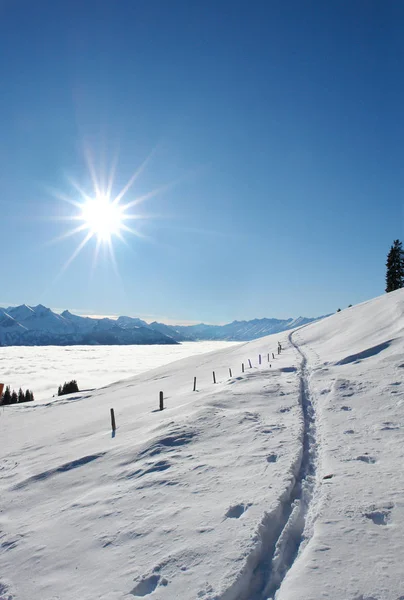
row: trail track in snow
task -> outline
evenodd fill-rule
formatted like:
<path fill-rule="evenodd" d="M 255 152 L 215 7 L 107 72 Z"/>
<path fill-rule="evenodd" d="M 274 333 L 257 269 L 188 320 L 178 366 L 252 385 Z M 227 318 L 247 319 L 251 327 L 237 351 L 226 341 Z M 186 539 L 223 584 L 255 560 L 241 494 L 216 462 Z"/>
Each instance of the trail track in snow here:
<path fill-rule="evenodd" d="M 253 571 L 246 591 L 236 596 L 237 600 L 265 600 L 274 599 L 285 577 L 311 537 L 315 516 L 314 506 L 318 497 L 318 480 L 317 476 L 318 446 L 315 410 L 312 401 L 309 380 L 309 374 L 306 355 L 294 339 L 295 334 L 300 330 L 289 333 L 288 340 L 301 357 L 299 372 L 300 382 L 299 399 L 303 417 L 302 444 L 301 451 L 293 469 L 294 475 L 291 485 L 285 492 L 277 509 L 264 517 L 260 530 L 261 544 L 257 563 Z"/>

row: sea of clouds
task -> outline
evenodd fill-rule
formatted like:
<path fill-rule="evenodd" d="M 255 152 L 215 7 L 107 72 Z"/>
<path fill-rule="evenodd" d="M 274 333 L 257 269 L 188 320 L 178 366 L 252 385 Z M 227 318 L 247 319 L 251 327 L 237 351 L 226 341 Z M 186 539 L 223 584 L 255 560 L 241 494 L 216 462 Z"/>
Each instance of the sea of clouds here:
<path fill-rule="evenodd" d="M 0 348 L 0 382 L 17 390 L 19 387 L 32 389 L 37 400 L 49 398 L 57 393 L 58 386 L 66 381 L 76 379 L 80 389 L 98 388 L 116 381 L 136 375 L 179 359 L 220 349 L 235 344 L 232 342 L 203 341 L 205 342 L 187 342 L 179 345 L 101 346 L 75 346 L 57 347 L 53 346 L 33 347 L 8 347 Z"/>

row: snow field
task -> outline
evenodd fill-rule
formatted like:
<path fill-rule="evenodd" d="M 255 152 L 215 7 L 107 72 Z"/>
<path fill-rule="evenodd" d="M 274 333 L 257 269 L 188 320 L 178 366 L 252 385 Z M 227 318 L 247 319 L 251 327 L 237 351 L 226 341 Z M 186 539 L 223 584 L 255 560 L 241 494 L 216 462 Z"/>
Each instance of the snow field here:
<path fill-rule="evenodd" d="M 277 339 L 288 339 L 278 336 L 179 361 L 96 391 L 76 394 L 29 406 L 10 406 L 2 413 L 0 424 L 5 452 L 0 473 L 1 497 L 0 528 L 1 532 L 0 577 L 4 596 L 21 600 L 64 598 L 119 598 L 151 595 L 155 598 L 247 598 L 252 586 L 257 589 L 265 583 L 265 573 L 259 574 L 263 556 L 275 539 L 283 503 L 289 497 L 301 461 L 303 425 L 299 402 L 299 380 L 296 370 L 296 354 L 290 346 L 268 366 L 267 352 L 276 352 Z M 109 408 L 114 407 L 118 427 L 114 438 L 110 435 Z M 158 411 L 158 392 L 164 390 L 166 410 Z M 254 367 L 241 374 L 241 361 L 247 365 L 250 358 Z M 211 371 L 215 370 L 218 383 L 213 385 Z M 192 391 L 194 375 L 197 379 L 197 392 Z M 258 353 L 262 354 L 263 364 L 258 367 Z M 233 369 L 233 379 L 228 377 L 228 367 Z"/>
<path fill-rule="evenodd" d="M 266 338 L 173 363 L 101 389 L 23 406 L 9 406 L 0 416 L 4 455 L 0 468 L 0 600 L 108 599 L 148 597 L 152 600 L 268 600 L 404 600 L 403 562 L 404 516 L 403 484 L 404 434 L 404 290 L 399 290 L 289 333 Z M 285 350 L 267 365 L 266 354 L 275 350 L 279 338 Z M 108 412 L 114 407 L 118 429 L 112 437 Z M 166 410 L 158 411 L 158 391 L 164 391 Z M 249 357 L 254 367 L 241 374 L 241 361 L 247 366 Z M 197 392 L 192 391 L 194 375 L 197 379 Z M 216 372 L 217 385 L 212 383 L 212 370 Z M 263 355 L 263 364 L 258 366 L 258 353 Z"/>

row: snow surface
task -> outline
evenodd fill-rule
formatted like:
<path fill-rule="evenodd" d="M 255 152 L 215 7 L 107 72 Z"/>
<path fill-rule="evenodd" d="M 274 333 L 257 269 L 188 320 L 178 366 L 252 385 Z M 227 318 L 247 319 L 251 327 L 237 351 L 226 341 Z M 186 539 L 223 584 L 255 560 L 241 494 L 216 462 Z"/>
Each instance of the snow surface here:
<path fill-rule="evenodd" d="M 117 599 L 124 598 L 230 600 L 312 600 L 398 600 L 404 597 L 403 565 L 404 506 L 402 472 L 404 449 L 404 389 L 402 385 L 404 362 L 404 290 L 397 291 L 296 330 L 173 363 L 98 390 L 28 405 L 4 407 L 0 419 L 3 454 L 0 469 L 0 598 L 24 600 Z M 109 408 L 115 408 L 117 432 L 110 434 Z M 164 390 L 166 410 L 157 411 L 159 391 Z M 283 344 L 282 354 L 275 354 L 278 340 Z M 194 375 L 197 379 L 197 392 L 192 392 Z"/>

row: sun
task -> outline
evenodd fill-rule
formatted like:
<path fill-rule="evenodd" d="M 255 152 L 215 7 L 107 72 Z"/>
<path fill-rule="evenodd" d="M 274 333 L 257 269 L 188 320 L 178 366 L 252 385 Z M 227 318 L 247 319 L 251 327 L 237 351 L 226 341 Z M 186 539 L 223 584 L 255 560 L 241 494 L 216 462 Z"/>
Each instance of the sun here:
<path fill-rule="evenodd" d="M 112 201 L 108 195 L 100 194 L 94 198 L 88 198 L 81 206 L 81 213 L 80 218 L 90 233 L 97 238 L 98 242 L 109 242 L 113 235 L 119 235 L 124 227 L 124 222 L 127 217 L 124 212 L 124 208 L 117 203 Z"/>
<path fill-rule="evenodd" d="M 97 173 L 90 148 L 86 146 L 84 154 L 88 169 L 91 189 L 84 188 L 73 179 L 68 176 L 68 180 L 73 190 L 73 194 L 67 195 L 56 190 L 49 190 L 51 194 L 58 199 L 68 203 L 75 208 L 75 214 L 55 216 L 55 220 L 70 221 L 75 225 L 63 234 L 54 239 L 50 243 L 61 241 L 77 234 L 84 234 L 73 252 L 61 268 L 58 277 L 67 269 L 92 239 L 95 240 L 92 271 L 96 266 L 101 248 L 105 247 L 106 253 L 101 253 L 104 257 L 109 255 L 116 272 L 118 272 L 115 258 L 114 241 L 120 241 L 130 248 L 126 238 L 128 234 L 145 241 L 154 241 L 143 232 L 140 222 L 156 217 L 156 215 L 146 214 L 141 210 L 140 205 L 173 186 L 176 182 L 159 186 L 146 193 L 133 196 L 130 192 L 132 187 L 145 168 L 154 153 L 154 149 L 132 175 L 120 191 L 113 193 L 117 162 L 117 155 L 113 161 L 110 168 Z M 128 198 L 129 193 L 133 198 Z"/>

